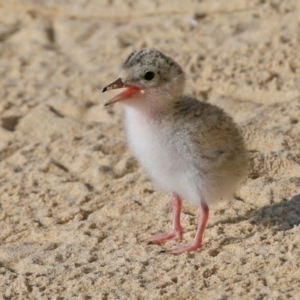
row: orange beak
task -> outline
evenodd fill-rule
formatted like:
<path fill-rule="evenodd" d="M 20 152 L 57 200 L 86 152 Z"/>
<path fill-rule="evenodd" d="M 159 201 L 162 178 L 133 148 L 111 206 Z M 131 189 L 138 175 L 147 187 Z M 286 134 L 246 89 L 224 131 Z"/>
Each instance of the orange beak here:
<path fill-rule="evenodd" d="M 140 88 L 132 86 L 127 85 L 124 83 L 123 82 L 121 78 L 119 78 L 113 82 L 105 87 L 103 88 L 102 92 L 105 92 L 110 90 L 122 88 L 126 88 L 126 90 L 121 93 L 117 95 L 111 99 L 106 103 L 105 102 L 105 106 L 121 101 L 123 101 L 129 99 L 135 94 L 140 91 Z"/>

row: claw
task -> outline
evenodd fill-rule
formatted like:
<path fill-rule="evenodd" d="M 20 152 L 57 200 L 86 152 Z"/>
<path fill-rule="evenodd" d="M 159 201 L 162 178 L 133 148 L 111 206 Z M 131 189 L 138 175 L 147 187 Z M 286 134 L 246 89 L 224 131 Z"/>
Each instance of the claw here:
<path fill-rule="evenodd" d="M 159 245 L 166 242 L 166 241 L 173 240 L 181 240 L 182 238 L 183 228 L 181 227 L 179 228 L 175 230 L 175 229 L 169 232 L 161 233 L 155 235 L 145 240 L 146 243 L 149 244 L 155 244 Z"/>
<path fill-rule="evenodd" d="M 181 254 L 185 252 L 191 252 L 196 250 L 200 248 L 201 247 L 201 243 L 199 244 L 198 242 L 194 241 L 186 244 L 182 244 L 175 247 L 171 249 L 166 251 L 165 253 L 170 254 L 177 255 Z"/>

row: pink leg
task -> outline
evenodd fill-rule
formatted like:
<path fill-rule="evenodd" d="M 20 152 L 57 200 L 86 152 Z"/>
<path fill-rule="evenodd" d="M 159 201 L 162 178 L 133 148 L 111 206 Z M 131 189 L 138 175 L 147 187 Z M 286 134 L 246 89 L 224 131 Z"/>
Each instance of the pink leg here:
<path fill-rule="evenodd" d="M 173 196 L 172 202 L 173 210 L 173 228 L 170 232 L 160 233 L 155 235 L 151 237 L 146 240 L 145 241 L 151 244 L 161 244 L 169 240 L 174 240 L 172 239 L 180 240 L 182 239 L 183 229 L 180 223 L 180 217 L 182 206 L 182 201 L 178 195 L 174 193 Z"/>
<path fill-rule="evenodd" d="M 201 204 L 198 210 L 198 226 L 196 234 L 194 239 L 191 243 L 183 244 L 179 245 L 172 249 L 166 251 L 166 253 L 172 254 L 176 254 L 176 255 L 180 254 L 184 252 L 190 252 L 195 250 L 201 247 L 204 232 L 208 218 L 209 214 L 209 209 L 207 205 L 205 204 Z"/>

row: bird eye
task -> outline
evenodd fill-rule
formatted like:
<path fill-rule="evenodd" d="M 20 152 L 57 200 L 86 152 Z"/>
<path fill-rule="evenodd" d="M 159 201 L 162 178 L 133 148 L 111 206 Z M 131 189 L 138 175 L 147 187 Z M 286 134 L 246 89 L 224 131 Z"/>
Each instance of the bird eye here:
<path fill-rule="evenodd" d="M 144 79 L 148 81 L 152 80 L 155 76 L 155 73 L 152 71 L 147 71 L 144 75 Z"/>

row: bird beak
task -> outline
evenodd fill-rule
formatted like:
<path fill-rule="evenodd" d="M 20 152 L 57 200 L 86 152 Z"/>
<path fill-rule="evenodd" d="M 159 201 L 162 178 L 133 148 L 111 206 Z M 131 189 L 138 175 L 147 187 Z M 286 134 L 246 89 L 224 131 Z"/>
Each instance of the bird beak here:
<path fill-rule="evenodd" d="M 121 78 L 119 78 L 113 82 L 105 87 L 103 88 L 102 92 L 105 92 L 113 89 L 124 88 L 126 87 L 126 84 L 123 83 Z"/>
<path fill-rule="evenodd" d="M 103 88 L 102 92 L 104 92 L 115 89 L 123 88 L 127 88 L 126 90 L 119 94 L 114 97 L 107 102 L 106 101 L 105 106 L 121 101 L 131 98 L 132 95 L 138 93 L 136 92 L 140 91 L 140 88 L 128 85 L 123 82 L 121 78 L 119 78 L 113 82 L 105 87 Z"/>

